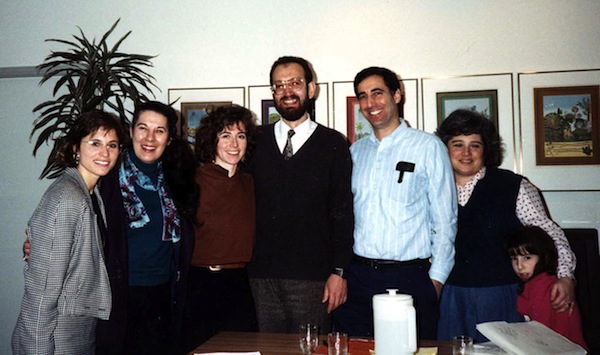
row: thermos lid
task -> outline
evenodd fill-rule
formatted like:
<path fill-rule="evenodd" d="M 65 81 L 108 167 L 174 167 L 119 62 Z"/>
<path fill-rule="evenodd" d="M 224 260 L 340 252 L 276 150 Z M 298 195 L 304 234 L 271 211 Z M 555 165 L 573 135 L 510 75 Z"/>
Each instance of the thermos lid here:
<path fill-rule="evenodd" d="M 387 289 L 388 293 L 378 294 L 373 296 L 373 300 L 382 301 L 389 301 L 394 302 L 409 303 L 412 305 L 413 300 L 411 295 L 397 293 L 399 289 Z"/>

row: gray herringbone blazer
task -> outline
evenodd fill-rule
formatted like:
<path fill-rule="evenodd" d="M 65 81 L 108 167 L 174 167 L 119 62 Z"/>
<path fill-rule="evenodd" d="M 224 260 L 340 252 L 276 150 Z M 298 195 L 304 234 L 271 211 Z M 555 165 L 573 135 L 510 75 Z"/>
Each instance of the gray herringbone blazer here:
<path fill-rule="evenodd" d="M 28 224 L 31 249 L 29 261 L 24 268 L 25 290 L 19 315 L 12 339 L 13 354 L 94 354 L 95 328 L 97 318 L 108 320 L 111 308 L 111 290 L 105 265 L 100 234 L 90 195 L 80 174 L 75 168 L 68 168 L 46 191 Z M 104 220 L 104 206 L 96 187 L 93 192 L 97 197 Z"/>

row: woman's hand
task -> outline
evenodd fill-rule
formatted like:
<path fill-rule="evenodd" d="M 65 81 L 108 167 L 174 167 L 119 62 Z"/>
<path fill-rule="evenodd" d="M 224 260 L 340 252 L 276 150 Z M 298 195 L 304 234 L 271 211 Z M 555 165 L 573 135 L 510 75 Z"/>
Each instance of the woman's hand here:
<path fill-rule="evenodd" d="M 28 237 L 27 230 L 25 230 L 26 238 L 23 244 L 23 259 L 24 261 L 28 261 L 30 253 L 30 241 Z"/>
<path fill-rule="evenodd" d="M 575 297 L 575 282 L 572 278 L 566 277 L 560 277 L 552 286 L 550 296 L 551 301 L 553 309 L 557 312 L 560 312 L 568 310 L 572 313 Z"/>

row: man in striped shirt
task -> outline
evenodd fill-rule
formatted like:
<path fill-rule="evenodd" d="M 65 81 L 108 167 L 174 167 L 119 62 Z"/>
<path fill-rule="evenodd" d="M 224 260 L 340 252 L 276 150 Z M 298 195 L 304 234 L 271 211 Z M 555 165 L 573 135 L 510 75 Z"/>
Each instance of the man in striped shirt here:
<path fill-rule="evenodd" d="M 354 336 L 373 336 L 372 296 L 384 292 L 388 289 L 398 289 L 400 293 L 412 295 L 417 311 L 419 338 L 424 339 L 435 339 L 437 330 L 438 300 L 443 285 L 453 267 L 457 214 L 457 200 L 452 168 L 445 145 L 435 136 L 409 127 L 399 115 L 398 106 L 401 100 L 401 91 L 397 75 L 386 68 L 372 67 L 359 72 L 353 81 L 361 112 L 373 127 L 373 135 L 357 141 L 351 148 L 353 165 L 352 190 L 354 197 L 355 227 L 354 257 L 350 265 L 348 280 L 348 300 L 334 315 L 336 329 L 346 332 Z"/>

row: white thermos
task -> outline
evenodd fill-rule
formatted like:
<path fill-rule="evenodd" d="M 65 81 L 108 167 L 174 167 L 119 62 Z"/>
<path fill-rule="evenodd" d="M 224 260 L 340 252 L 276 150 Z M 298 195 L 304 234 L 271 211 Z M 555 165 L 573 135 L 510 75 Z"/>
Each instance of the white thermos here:
<path fill-rule="evenodd" d="M 417 349 L 416 318 L 416 312 L 413 306 L 413 301 L 412 296 L 403 294 L 398 294 L 396 289 L 388 289 L 388 294 L 380 294 L 373 296 L 374 327 L 375 347 L 375 351 L 376 355 L 411 355 L 415 353 Z"/>

